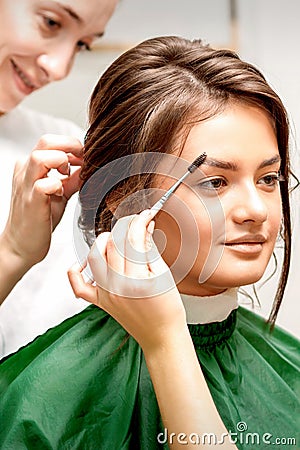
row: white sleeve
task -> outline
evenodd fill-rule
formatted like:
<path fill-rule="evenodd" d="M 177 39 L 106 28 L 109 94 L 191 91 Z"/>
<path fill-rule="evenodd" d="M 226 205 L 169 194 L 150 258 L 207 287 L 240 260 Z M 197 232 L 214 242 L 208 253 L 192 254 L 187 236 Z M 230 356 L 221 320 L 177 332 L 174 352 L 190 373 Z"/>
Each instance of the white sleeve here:
<path fill-rule="evenodd" d="M 78 312 L 87 306 L 86 302 L 75 298 L 68 281 L 67 270 L 76 260 L 76 256 L 73 246 L 73 223 L 74 211 L 77 199 L 76 193 L 69 202 L 62 220 L 53 235 L 50 251 L 45 260 L 33 267 L 16 286 L 0 308 L 0 357 L 9 354 L 66 318 Z M 72 122 L 64 119 L 48 116 L 21 106 L 0 118 L 0 137 L 1 169 L 0 185 L 1 199 L 0 225 L 4 225 L 8 216 L 13 168 L 16 160 L 27 156 L 36 144 L 41 135 L 49 133 L 71 135 L 76 137 L 83 141 L 84 131 Z"/>

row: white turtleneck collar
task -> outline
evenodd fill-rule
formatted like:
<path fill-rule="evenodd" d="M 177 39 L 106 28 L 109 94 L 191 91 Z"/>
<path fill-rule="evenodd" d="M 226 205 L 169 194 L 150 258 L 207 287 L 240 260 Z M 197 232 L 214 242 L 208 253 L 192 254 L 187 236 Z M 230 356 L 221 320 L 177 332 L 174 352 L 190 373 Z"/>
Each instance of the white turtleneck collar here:
<path fill-rule="evenodd" d="M 191 296 L 193 295 L 180 294 L 186 311 L 187 321 L 188 324 L 202 324 L 214 322 L 220 322 L 226 319 L 232 311 L 238 307 L 238 288 L 234 288 L 225 290 L 224 292 L 214 296 L 203 297 Z"/>

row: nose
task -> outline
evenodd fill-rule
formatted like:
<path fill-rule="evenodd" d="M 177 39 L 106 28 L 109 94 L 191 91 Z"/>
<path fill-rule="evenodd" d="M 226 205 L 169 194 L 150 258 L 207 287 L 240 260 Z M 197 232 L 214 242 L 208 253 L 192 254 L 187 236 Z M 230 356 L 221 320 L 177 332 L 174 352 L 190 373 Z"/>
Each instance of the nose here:
<path fill-rule="evenodd" d="M 50 52 L 44 53 L 38 56 L 37 60 L 38 64 L 43 73 L 43 81 L 46 83 L 53 81 L 57 81 L 61 80 L 66 77 L 69 73 L 73 64 L 75 54 L 74 49 L 70 50 L 61 48 L 62 49 L 54 49 Z"/>
<path fill-rule="evenodd" d="M 233 219 L 235 222 L 241 224 L 247 222 L 251 222 L 255 223 L 260 224 L 266 221 L 268 217 L 268 210 L 266 202 L 264 197 L 262 193 L 258 191 L 255 185 L 250 183 L 242 188 L 240 186 L 236 195 L 236 201 L 232 203 Z"/>

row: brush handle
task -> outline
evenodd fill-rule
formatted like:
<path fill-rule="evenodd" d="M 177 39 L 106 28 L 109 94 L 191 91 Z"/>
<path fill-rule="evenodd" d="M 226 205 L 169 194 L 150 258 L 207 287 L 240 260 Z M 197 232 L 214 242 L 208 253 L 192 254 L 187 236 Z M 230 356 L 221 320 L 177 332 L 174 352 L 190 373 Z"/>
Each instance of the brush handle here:
<path fill-rule="evenodd" d="M 165 203 L 176 190 L 184 180 L 190 173 L 188 170 L 179 180 L 175 182 L 163 196 L 153 205 L 150 211 L 155 214 L 161 210 Z"/>

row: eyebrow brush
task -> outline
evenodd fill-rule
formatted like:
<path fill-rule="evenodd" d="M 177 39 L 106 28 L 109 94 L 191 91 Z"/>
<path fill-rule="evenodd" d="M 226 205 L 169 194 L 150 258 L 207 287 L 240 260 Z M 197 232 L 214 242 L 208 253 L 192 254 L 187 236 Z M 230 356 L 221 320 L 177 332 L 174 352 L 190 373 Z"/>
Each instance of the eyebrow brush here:
<path fill-rule="evenodd" d="M 205 160 L 207 156 L 208 155 L 204 152 L 194 160 L 182 177 L 172 185 L 164 195 L 154 204 L 150 210 L 151 212 L 156 214 L 156 213 L 160 211 L 165 203 L 176 190 L 185 179 L 187 176 L 191 174 L 198 168 L 202 165 Z"/>

